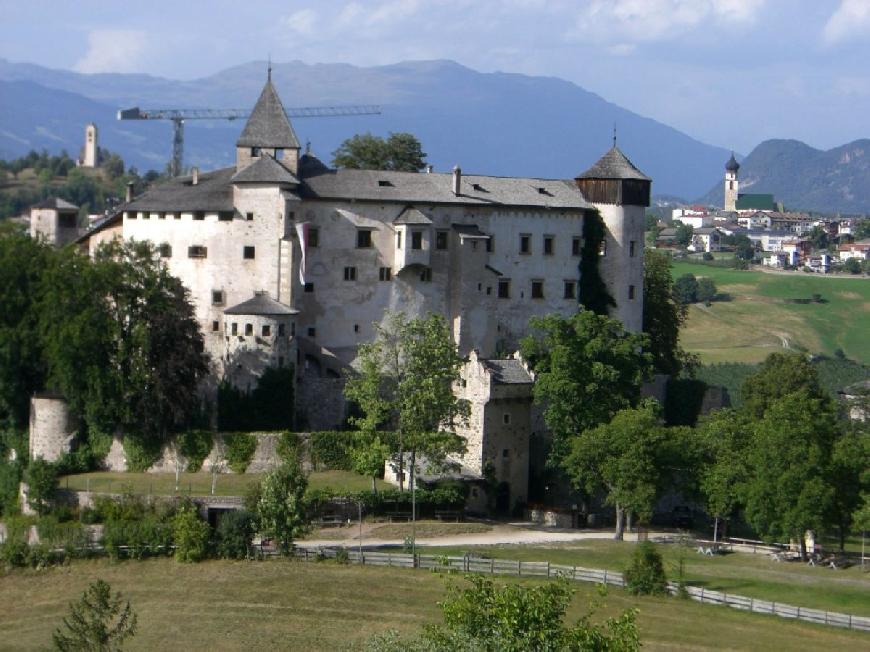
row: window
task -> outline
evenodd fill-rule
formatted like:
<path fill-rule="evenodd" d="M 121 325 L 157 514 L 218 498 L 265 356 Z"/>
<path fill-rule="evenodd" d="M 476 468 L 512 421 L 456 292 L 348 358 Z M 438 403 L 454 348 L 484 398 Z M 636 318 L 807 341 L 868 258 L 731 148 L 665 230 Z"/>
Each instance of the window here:
<path fill-rule="evenodd" d="M 531 236 L 528 234 L 520 234 L 519 253 L 522 254 L 531 254 Z"/>
<path fill-rule="evenodd" d="M 357 237 L 356 248 L 372 248 L 372 231 L 365 229 L 357 229 Z"/>
<path fill-rule="evenodd" d="M 402 249 L 402 231 L 397 231 L 396 236 L 396 245 L 397 249 Z"/>
<path fill-rule="evenodd" d="M 172 248 L 170 244 L 166 243 L 162 243 L 158 248 L 158 251 L 161 258 L 168 258 L 172 256 Z"/>
<path fill-rule="evenodd" d="M 486 241 L 486 251 L 489 253 L 493 252 L 494 248 L 494 236 L 490 235 L 488 239 Z"/>
<path fill-rule="evenodd" d="M 378 183 L 379 187 L 391 187 L 394 185 L 388 180 L 378 180 Z"/>
<path fill-rule="evenodd" d="M 253 325 L 249 323 L 245 325 L 245 336 L 252 336 L 253 334 Z"/>
<path fill-rule="evenodd" d="M 502 457 L 504 458 L 508 458 L 509 456 L 509 449 L 503 449 L 502 453 Z"/>
<path fill-rule="evenodd" d="M 193 245 L 188 248 L 188 258 L 207 258 L 207 247 L 200 245 Z"/>
<path fill-rule="evenodd" d="M 281 324 L 278 324 L 278 336 L 280 337 L 284 337 L 285 335 L 285 326 L 283 323 L 279 323 Z"/>
<path fill-rule="evenodd" d="M 255 259 L 255 246 L 243 246 L 243 258 L 249 260 Z"/>
<path fill-rule="evenodd" d="M 354 324 L 353 328 L 355 333 L 359 333 L 359 324 Z"/>
<path fill-rule="evenodd" d="M 633 285 L 629 285 L 628 290 L 628 299 L 630 300 L 634 300 L 635 298 L 635 286 Z"/>
<path fill-rule="evenodd" d="M 253 221 L 254 219 L 254 213 L 252 212 L 246 212 L 246 221 Z"/>
<path fill-rule="evenodd" d="M 203 211 L 195 211 L 193 214 L 193 219 L 196 220 L 200 221 L 205 219 L 205 212 Z"/>
<path fill-rule="evenodd" d="M 576 291 L 576 281 L 564 281 L 564 299 L 575 299 Z"/>
<path fill-rule="evenodd" d="M 448 232 L 446 231 L 440 230 L 436 232 L 436 250 L 446 250 L 448 247 Z"/>
<path fill-rule="evenodd" d="M 542 280 L 533 280 L 531 286 L 531 299 L 544 299 L 544 284 Z"/>
<path fill-rule="evenodd" d="M 254 157 L 259 157 L 261 154 L 261 148 L 259 147 L 252 147 L 251 150 L 251 156 Z"/>
<path fill-rule="evenodd" d="M 392 275 L 390 267 L 379 267 L 379 281 L 391 281 L 391 275 Z"/>
<path fill-rule="evenodd" d="M 181 212 L 172 214 L 174 219 L 176 220 L 180 220 L 181 218 Z"/>
<path fill-rule="evenodd" d="M 635 257 L 636 253 L 636 242 L 632 240 L 632 241 L 629 242 L 629 256 L 631 257 Z"/>
<path fill-rule="evenodd" d="M 580 256 L 582 252 L 582 238 L 578 236 L 574 236 L 572 239 L 572 256 Z"/>
<path fill-rule="evenodd" d="M 218 220 L 224 222 L 231 222 L 234 218 L 234 212 L 230 211 L 223 211 L 218 213 Z"/>
<path fill-rule="evenodd" d="M 234 336 L 238 334 L 238 324 L 236 323 L 232 323 L 231 328 L 231 334 Z"/>
<path fill-rule="evenodd" d="M 423 282 L 431 282 L 432 278 L 432 272 L 431 268 L 426 267 L 428 268 L 424 268 L 420 274 L 420 280 Z"/>
<path fill-rule="evenodd" d="M 166 213 L 164 212 L 160 212 L 156 215 L 158 215 L 158 219 L 165 220 L 166 218 Z"/>
<path fill-rule="evenodd" d="M 267 337 L 271 336 L 271 325 L 267 324 L 263 324 L 261 330 L 261 334 L 263 337 Z"/>
<path fill-rule="evenodd" d="M 549 235 L 545 235 L 543 239 L 543 251 L 544 255 L 553 255 L 554 237 Z"/>
<path fill-rule="evenodd" d="M 511 422 L 511 417 L 510 413 L 504 413 L 503 416 L 503 424 L 508 426 Z"/>
<path fill-rule="evenodd" d="M 308 241 L 307 246 L 310 248 L 315 248 L 319 247 L 319 227 L 308 227 Z"/>
<path fill-rule="evenodd" d="M 344 267 L 344 281 L 356 281 L 356 267 L 351 266 L 349 267 Z"/>
<path fill-rule="evenodd" d="M 510 279 L 499 279 L 498 284 L 498 298 L 506 299 L 510 298 Z"/>
<path fill-rule="evenodd" d="M 125 214 L 127 218 L 128 219 L 132 220 L 137 219 L 137 214 L 138 213 L 130 211 L 132 212 L 128 212 Z"/>
<path fill-rule="evenodd" d="M 599 255 L 602 256 L 606 256 L 607 250 L 606 241 L 607 240 L 603 239 L 600 244 L 599 249 Z"/>
<path fill-rule="evenodd" d="M 284 152 L 283 148 L 276 148 L 274 151 L 274 155 L 277 161 L 278 160 L 282 160 L 284 157 Z"/>
<path fill-rule="evenodd" d="M 307 293 L 313 293 L 314 291 L 314 284 L 311 282 L 306 282 L 304 285 L 304 292 Z"/>
<path fill-rule="evenodd" d="M 218 332 L 220 329 L 220 322 L 218 321 L 213 321 L 212 324 L 212 332 Z"/>
<path fill-rule="evenodd" d="M 150 219 L 150 212 L 147 212 L 147 211 L 143 213 L 142 218 L 142 219 L 146 220 Z"/>
<path fill-rule="evenodd" d="M 412 249 L 417 250 L 422 249 L 422 245 L 423 235 L 422 231 L 412 231 Z"/>
<path fill-rule="evenodd" d="M 314 327 L 308 327 L 307 332 L 308 336 L 312 338 L 316 336 L 316 328 Z"/>
<path fill-rule="evenodd" d="M 224 292 L 221 290 L 212 290 L 212 305 L 222 305 L 224 302 Z"/>

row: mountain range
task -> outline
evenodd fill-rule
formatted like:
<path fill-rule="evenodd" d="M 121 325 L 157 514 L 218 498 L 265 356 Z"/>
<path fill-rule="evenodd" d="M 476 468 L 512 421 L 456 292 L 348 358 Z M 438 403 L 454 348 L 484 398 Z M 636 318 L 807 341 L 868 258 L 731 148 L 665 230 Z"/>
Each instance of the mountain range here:
<path fill-rule="evenodd" d="M 695 198 L 722 205 L 721 181 L 729 150 L 700 142 L 673 128 L 619 106 L 564 79 L 499 72 L 481 73 L 451 61 L 435 60 L 366 67 L 343 64 L 309 64 L 298 61 L 272 64 L 272 79 L 286 107 L 379 104 L 381 115 L 293 119 L 299 138 L 327 163 L 340 142 L 357 133 L 414 132 L 436 170 L 445 171 L 459 163 L 467 173 L 503 176 L 570 178 L 585 170 L 610 147 L 615 125 L 620 148 L 653 180 L 653 194 Z M 140 74 L 85 74 L 0 59 L 0 158 L 13 158 L 35 148 L 78 155 L 87 122 L 98 124 L 100 145 L 117 153 L 140 170 L 164 168 L 171 154 L 172 125 L 164 121 L 117 121 L 116 114 L 119 108 L 251 108 L 265 81 L 267 62 L 248 62 L 200 79 L 181 81 Z M 870 190 L 866 140 L 822 153 L 796 141 L 766 141 L 742 161 L 741 185 L 747 192 L 772 192 L 789 207 L 830 211 L 857 212 L 870 210 Z M 185 164 L 211 170 L 234 162 L 234 144 L 243 126 L 241 121 L 188 121 L 185 125 Z"/>

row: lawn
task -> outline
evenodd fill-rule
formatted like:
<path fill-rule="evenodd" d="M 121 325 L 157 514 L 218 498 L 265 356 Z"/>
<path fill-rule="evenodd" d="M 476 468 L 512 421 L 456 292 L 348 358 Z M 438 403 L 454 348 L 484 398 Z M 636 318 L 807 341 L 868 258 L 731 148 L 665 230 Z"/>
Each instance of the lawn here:
<path fill-rule="evenodd" d="M 694 549 L 677 545 L 660 545 L 659 549 L 663 555 L 669 579 L 678 580 L 678 568 L 681 555 L 684 563 L 684 577 L 690 585 L 795 605 L 870 616 L 870 573 L 863 571 L 859 566 L 838 570 L 822 567 L 811 567 L 799 562 L 775 562 L 766 555 L 738 553 L 712 557 L 700 555 Z M 582 543 L 546 546 L 509 545 L 472 547 L 448 549 L 438 548 L 438 554 L 462 555 L 466 550 L 493 557 L 537 561 L 541 561 L 599 569 L 625 570 L 635 543 L 600 540 L 589 540 Z"/>
<path fill-rule="evenodd" d="M 175 475 L 171 473 L 93 472 L 60 477 L 59 486 L 73 490 L 112 493 L 131 491 L 136 494 L 149 495 L 176 495 Z M 354 473 L 343 471 L 320 471 L 309 474 L 309 487 L 319 489 L 323 488 L 344 489 L 350 491 L 361 491 L 370 489 L 371 483 L 370 479 Z M 261 479 L 260 474 L 217 474 L 214 494 L 222 496 L 245 494 L 247 487 Z M 208 495 L 212 493 L 212 477 L 211 473 L 181 473 L 177 493 L 185 495 Z"/>
<path fill-rule="evenodd" d="M 449 523 L 434 521 L 417 521 L 415 530 L 417 538 L 431 538 L 455 535 L 485 533 L 492 531 L 492 526 L 484 523 Z M 403 539 L 412 535 L 412 523 L 391 523 L 374 528 L 368 533 L 367 537 L 382 539 Z"/>
<path fill-rule="evenodd" d="M 683 261 L 673 262 L 673 274 L 675 278 L 687 273 L 710 277 L 716 284 L 719 291 L 730 296 L 730 301 L 715 302 L 709 307 L 697 304 L 690 307 L 689 317 L 681 333 L 681 344 L 688 350 L 698 353 L 704 363 L 725 362 L 759 362 L 771 352 L 782 348 L 784 343 L 793 348 L 803 348 L 810 352 L 831 355 L 838 349 L 842 349 L 848 357 L 866 364 L 870 363 L 870 282 L 866 279 L 825 277 L 800 273 L 786 275 L 720 268 Z M 786 303 L 786 299 L 808 298 L 820 294 L 825 303 L 798 304 Z"/>
<path fill-rule="evenodd" d="M 48 647 L 51 633 L 66 613 L 69 601 L 76 599 L 89 583 L 100 577 L 130 600 L 139 617 L 139 632 L 124 649 L 135 650 L 227 650 L 250 649 L 346 650 L 375 634 L 391 628 L 412 632 L 441 618 L 436 602 L 444 597 L 446 584 L 463 580 L 421 571 L 280 561 L 254 562 L 211 561 L 195 565 L 182 565 L 169 558 L 139 562 L 77 561 L 67 566 L 39 571 L 17 570 L 0 576 L 0 638 L 4 650 L 28 650 Z M 633 598 L 613 588 L 595 619 L 613 615 L 630 606 L 639 608 L 639 628 L 644 649 L 660 650 L 689 649 L 774 650 L 797 649 L 858 649 L 870 643 L 870 635 L 803 623 L 670 598 Z M 577 619 L 596 595 L 594 586 L 579 584 L 568 617 Z"/>

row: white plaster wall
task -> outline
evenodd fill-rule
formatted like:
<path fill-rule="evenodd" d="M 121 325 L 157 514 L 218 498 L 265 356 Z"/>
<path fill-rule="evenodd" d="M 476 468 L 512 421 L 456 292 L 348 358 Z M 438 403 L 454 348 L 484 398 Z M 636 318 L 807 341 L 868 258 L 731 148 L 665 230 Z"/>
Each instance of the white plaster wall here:
<path fill-rule="evenodd" d="M 606 252 L 599 262 L 599 269 L 609 292 L 618 306 L 611 310 L 611 315 L 621 321 L 627 330 L 637 332 L 642 331 L 643 307 L 643 264 L 645 213 L 644 206 L 624 206 L 603 204 L 597 206 L 607 228 L 606 239 Z M 629 298 L 629 286 L 634 286 L 634 299 Z M 634 241 L 634 255 L 631 255 L 630 241 Z"/>

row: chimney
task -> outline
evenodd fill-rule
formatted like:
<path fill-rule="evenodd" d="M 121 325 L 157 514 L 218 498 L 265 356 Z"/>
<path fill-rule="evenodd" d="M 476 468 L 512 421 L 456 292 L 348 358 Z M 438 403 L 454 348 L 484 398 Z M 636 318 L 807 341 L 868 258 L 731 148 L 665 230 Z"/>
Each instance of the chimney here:
<path fill-rule="evenodd" d="M 453 194 L 458 197 L 461 193 L 461 169 L 458 164 L 453 167 Z"/>
<path fill-rule="evenodd" d="M 197 185 L 198 183 L 199 172 L 198 167 L 192 167 L 191 170 L 191 174 L 192 178 L 191 183 L 193 185 Z"/>
<path fill-rule="evenodd" d="M 125 203 L 129 203 L 133 201 L 133 195 L 134 183 L 131 181 L 126 183 Z"/>

